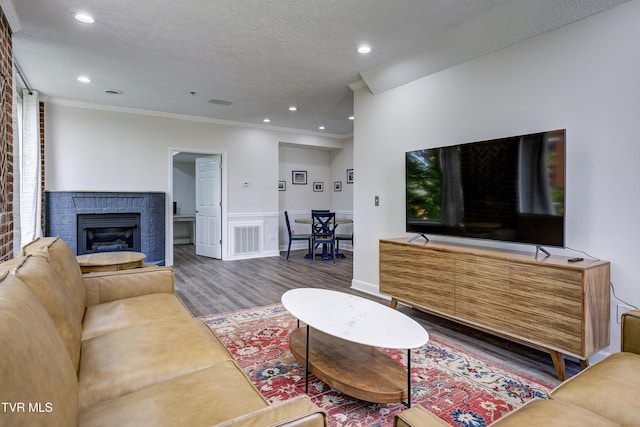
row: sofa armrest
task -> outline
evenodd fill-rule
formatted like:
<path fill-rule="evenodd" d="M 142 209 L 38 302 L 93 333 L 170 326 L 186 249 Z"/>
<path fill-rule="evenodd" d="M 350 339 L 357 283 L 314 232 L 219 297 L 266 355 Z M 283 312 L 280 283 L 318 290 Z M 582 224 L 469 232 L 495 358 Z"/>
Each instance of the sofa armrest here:
<path fill-rule="evenodd" d="M 622 315 L 621 337 L 621 351 L 626 352 L 632 352 L 640 355 L 640 311 L 635 310 L 627 312 Z"/>
<path fill-rule="evenodd" d="M 153 268 L 138 268 L 134 269 L 109 272 L 91 273 L 86 273 L 83 277 L 87 292 L 86 305 L 90 306 L 121 299 L 133 297 L 147 294 L 160 293 L 174 293 L 174 273 L 171 267 L 155 267 Z"/>
<path fill-rule="evenodd" d="M 301 395 L 292 399 L 277 403 L 264 408 L 218 424 L 214 427 L 225 427 L 229 426 L 238 427 L 327 427 L 326 413 L 314 404 L 311 401 L 307 395 Z"/>
<path fill-rule="evenodd" d="M 421 406 L 412 406 L 411 408 L 400 413 L 394 417 L 394 427 L 436 427 L 449 426 L 449 424 Z"/>

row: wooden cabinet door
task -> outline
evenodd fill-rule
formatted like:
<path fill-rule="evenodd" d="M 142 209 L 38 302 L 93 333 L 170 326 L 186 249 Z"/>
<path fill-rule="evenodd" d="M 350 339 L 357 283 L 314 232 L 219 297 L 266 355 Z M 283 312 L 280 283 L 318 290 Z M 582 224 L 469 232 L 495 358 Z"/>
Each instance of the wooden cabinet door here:
<path fill-rule="evenodd" d="M 552 349 L 577 356 L 584 357 L 583 334 L 583 298 L 582 271 L 578 270 L 538 266 L 529 266 L 518 264 L 512 269 L 511 278 L 511 292 L 512 324 L 509 332 Z"/>
<path fill-rule="evenodd" d="M 380 241 L 380 291 L 393 297 L 400 301 L 412 302 L 412 305 L 448 315 L 454 315 L 454 279 L 455 263 L 453 254 L 407 245 L 403 245 Z"/>
<path fill-rule="evenodd" d="M 456 257 L 455 316 L 470 322 L 501 331 L 507 331 L 510 325 L 510 297 L 509 293 L 510 281 L 510 264 L 504 261 L 489 259 L 480 256 L 461 254 Z"/>

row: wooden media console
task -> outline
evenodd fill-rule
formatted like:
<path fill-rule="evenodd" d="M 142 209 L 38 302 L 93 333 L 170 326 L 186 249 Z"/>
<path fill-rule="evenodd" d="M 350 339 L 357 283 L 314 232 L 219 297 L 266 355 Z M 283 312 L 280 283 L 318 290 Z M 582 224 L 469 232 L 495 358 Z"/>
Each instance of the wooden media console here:
<path fill-rule="evenodd" d="M 586 367 L 588 357 L 609 345 L 610 299 L 610 262 L 598 260 L 588 260 L 570 263 L 567 257 L 539 255 L 537 259 L 530 253 L 434 242 L 415 241 L 410 243 L 405 239 L 380 240 L 380 292 L 392 296 L 392 307 L 400 302 L 426 312 L 550 352 L 559 380 L 567 379 L 563 355 L 574 356 Z"/>

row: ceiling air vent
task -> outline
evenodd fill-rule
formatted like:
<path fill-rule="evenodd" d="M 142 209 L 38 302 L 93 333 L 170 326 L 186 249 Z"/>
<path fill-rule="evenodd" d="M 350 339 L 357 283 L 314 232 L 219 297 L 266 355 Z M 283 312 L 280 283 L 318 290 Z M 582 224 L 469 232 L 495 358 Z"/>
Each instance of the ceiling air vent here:
<path fill-rule="evenodd" d="M 233 103 L 230 101 L 228 101 L 212 98 L 207 101 L 210 103 L 218 105 L 227 106 L 231 105 Z"/>

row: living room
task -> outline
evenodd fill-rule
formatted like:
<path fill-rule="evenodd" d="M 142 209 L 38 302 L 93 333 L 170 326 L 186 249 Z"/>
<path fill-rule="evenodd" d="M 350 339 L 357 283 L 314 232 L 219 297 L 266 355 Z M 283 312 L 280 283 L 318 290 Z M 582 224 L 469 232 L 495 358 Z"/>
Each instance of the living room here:
<path fill-rule="evenodd" d="M 634 245 L 640 235 L 633 225 L 640 203 L 635 196 L 640 175 L 635 163 L 640 151 L 637 142 L 640 92 L 635 81 L 640 70 L 640 58 L 635 54 L 640 14 L 640 0 L 631 0 L 605 11 L 516 44 L 374 94 L 364 82 L 354 84 L 354 135 L 327 134 L 231 125 L 223 121 L 54 99 L 45 102 L 45 190 L 55 191 L 172 191 L 172 151 L 183 150 L 222 154 L 226 163 L 226 207 L 228 220 L 247 218 L 264 220 L 268 235 L 281 236 L 281 200 L 274 184 L 286 179 L 288 192 L 291 178 L 280 169 L 282 148 L 293 146 L 338 152 L 352 149 L 356 181 L 353 186 L 354 247 L 352 288 L 372 294 L 379 294 L 379 239 L 406 236 L 404 213 L 404 152 L 431 146 L 442 146 L 556 129 L 567 129 L 566 248 L 547 248 L 552 254 L 601 258 L 611 262 L 610 345 L 589 360 L 593 362 L 619 350 L 621 339 L 618 305 L 640 306 L 640 289 L 636 284 Z M 535 246 L 475 241 L 474 245 L 535 252 Z M 332 184 L 343 173 L 344 165 L 332 169 L 324 191 L 333 191 Z M 264 240 L 267 251 L 277 252 L 282 246 L 282 240 Z M 172 263 L 171 245 L 167 238 L 167 265 Z"/>
<path fill-rule="evenodd" d="M 567 245 L 613 262 L 612 281 L 618 297 L 637 306 L 639 295 L 633 275 L 635 232 L 627 227 L 638 207 L 634 195 L 635 118 L 633 111 L 637 103 L 632 76 L 636 65 L 626 46 L 635 30 L 620 17 L 634 17 L 636 2 L 632 1 L 587 19 L 375 96 L 363 88 L 355 93 L 354 168 L 358 173 L 354 187 L 354 233 L 360 236 L 355 246 L 354 287 L 370 289 L 377 288 L 377 239 L 403 235 L 403 152 L 430 145 L 445 145 L 566 127 L 568 136 L 567 171 Z M 170 148 L 184 146 L 195 149 L 225 151 L 228 157 L 227 181 L 240 191 L 229 191 L 227 203 L 229 214 L 266 213 L 279 213 L 278 194 L 271 189 L 281 177 L 277 166 L 280 142 L 341 149 L 342 139 L 232 127 L 211 123 L 100 110 L 62 102 L 46 105 L 47 134 L 45 187 L 50 191 L 92 190 L 97 191 L 169 191 Z M 616 348 L 619 338 L 616 322 L 612 322 L 610 351 Z M 373 207 L 374 195 L 380 196 L 380 207 Z M 242 181 L 252 181 L 251 188 L 241 189 Z M 615 301 L 612 305 L 612 320 L 617 317 Z M 101 158 L 98 165 L 90 159 Z"/>

